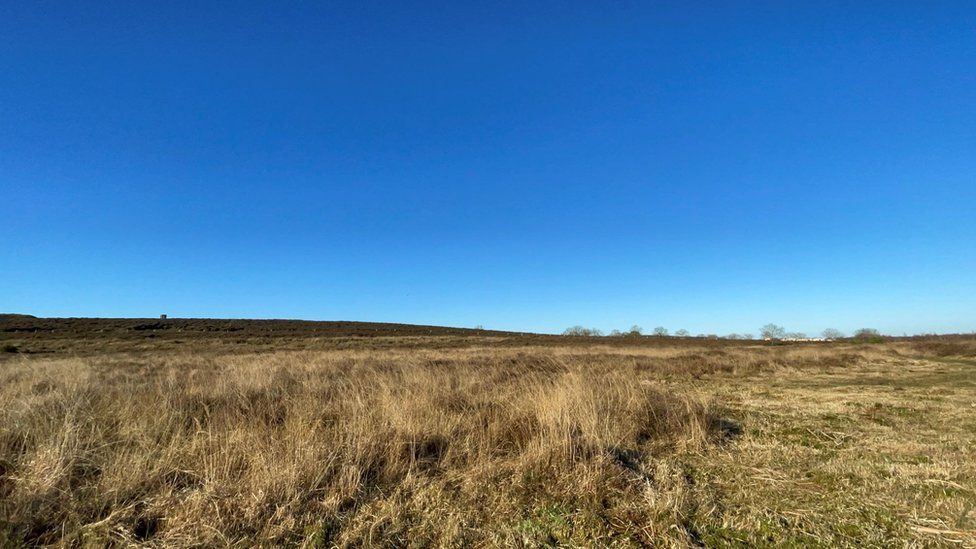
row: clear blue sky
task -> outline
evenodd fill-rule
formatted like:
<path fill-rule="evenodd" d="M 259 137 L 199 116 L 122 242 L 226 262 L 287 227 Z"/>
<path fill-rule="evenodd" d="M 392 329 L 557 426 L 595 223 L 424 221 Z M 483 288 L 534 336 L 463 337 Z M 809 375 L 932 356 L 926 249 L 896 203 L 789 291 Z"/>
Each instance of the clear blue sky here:
<path fill-rule="evenodd" d="M 263 317 L 386 321 L 544 331 L 580 324 L 608 330 L 637 324 L 708 333 L 752 332 L 768 321 L 809 333 L 866 326 L 892 333 L 976 331 L 976 2 L 465 3 L 379 2 L 5 2 L 0 15 L 0 310 L 47 316 L 154 316 Z"/>

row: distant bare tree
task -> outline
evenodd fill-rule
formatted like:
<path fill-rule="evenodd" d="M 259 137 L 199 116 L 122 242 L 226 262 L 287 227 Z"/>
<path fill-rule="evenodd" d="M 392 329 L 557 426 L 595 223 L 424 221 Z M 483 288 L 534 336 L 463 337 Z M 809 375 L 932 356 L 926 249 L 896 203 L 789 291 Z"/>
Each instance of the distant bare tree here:
<path fill-rule="evenodd" d="M 733 340 L 737 340 L 741 338 L 740 334 L 735 333 L 731 333 L 726 336 L 726 339 Z"/>
<path fill-rule="evenodd" d="M 753 340 L 754 338 L 753 334 L 749 333 L 742 335 L 742 339 L 749 340 Z"/>
<path fill-rule="evenodd" d="M 603 334 L 600 330 L 592 328 L 586 328 L 582 326 L 577 325 L 569 328 L 564 331 L 562 335 L 569 336 L 600 336 Z"/>
<path fill-rule="evenodd" d="M 804 339 L 806 338 L 806 334 L 801 332 L 792 332 L 785 334 L 785 338 L 790 339 Z"/>
<path fill-rule="evenodd" d="M 614 337 L 619 337 L 625 335 L 620 330 L 614 329 L 609 334 L 609 336 Z"/>
<path fill-rule="evenodd" d="M 639 336 L 642 334 L 642 330 L 643 330 L 640 326 L 636 325 L 634 325 L 630 328 L 629 333 L 629 335 L 634 336 Z"/>
<path fill-rule="evenodd" d="M 840 339 L 844 337 L 844 333 L 839 330 L 831 328 L 827 328 L 822 332 L 822 336 L 824 339 L 833 340 Z"/>
<path fill-rule="evenodd" d="M 675 336 L 682 337 L 689 337 L 690 334 L 688 330 L 684 329 L 680 329 L 675 332 Z"/>
<path fill-rule="evenodd" d="M 668 329 L 662 326 L 659 326 L 654 328 L 653 333 L 654 336 L 662 337 L 668 335 Z"/>
<path fill-rule="evenodd" d="M 765 339 L 781 339 L 785 336 L 786 332 L 784 328 L 775 324 L 770 323 L 766 325 L 761 328 L 761 337 Z"/>

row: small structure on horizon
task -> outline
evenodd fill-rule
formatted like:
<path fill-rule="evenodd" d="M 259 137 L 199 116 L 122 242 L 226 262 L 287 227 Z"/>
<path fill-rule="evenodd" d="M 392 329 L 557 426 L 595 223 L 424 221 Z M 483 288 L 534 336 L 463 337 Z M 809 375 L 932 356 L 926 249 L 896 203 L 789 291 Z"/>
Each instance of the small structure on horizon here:
<path fill-rule="evenodd" d="M 160 317 L 161 320 L 163 320 L 167 319 L 167 314 L 161 314 Z"/>

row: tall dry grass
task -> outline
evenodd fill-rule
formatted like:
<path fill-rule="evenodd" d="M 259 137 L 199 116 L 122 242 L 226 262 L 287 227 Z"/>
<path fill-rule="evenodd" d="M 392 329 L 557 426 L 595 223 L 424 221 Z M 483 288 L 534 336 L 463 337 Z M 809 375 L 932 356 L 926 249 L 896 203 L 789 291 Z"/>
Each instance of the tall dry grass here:
<path fill-rule="evenodd" d="M 245 545 L 364 546 L 535 546 L 559 543 L 578 546 L 917 545 L 944 546 L 976 538 L 976 513 L 971 512 L 973 410 L 972 341 L 821 345 L 671 344 L 666 341 L 621 345 L 601 339 L 564 345 L 538 340 L 521 346 L 491 338 L 460 341 L 427 337 L 360 341 L 347 349 L 313 338 L 314 350 L 268 351 L 265 345 L 193 342 L 179 351 L 168 344 L 122 341 L 100 353 L 49 352 L 31 339 L 23 352 L 0 355 L 0 547 L 28 545 L 205 546 Z"/>
<path fill-rule="evenodd" d="M 565 527 L 586 532 L 586 541 L 619 536 L 638 544 L 668 538 L 680 541 L 684 533 L 663 531 L 675 518 L 655 522 L 654 516 L 680 513 L 683 495 L 680 471 L 668 469 L 668 454 L 702 447 L 720 426 L 711 404 L 697 396 L 678 394 L 649 374 L 660 363 L 690 372 L 730 363 L 730 356 L 690 358 L 686 350 L 622 358 L 611 352 L 470 349 L 449 351 L 307 352 L 211 356 L 173 353 L 7 361 L 0 370 L 0 541 L 4 545 L 101 543 L 171 545 L 255 543 L 350 544 L 519 544 L 532 537 L 533 521 L 560 519 L 537 515 L 549 505 L 572 505 L 556 514 L 575 514 L 577 523 Z M 743 367 L 763 367 L 769 359 L 745 361 Z M 661 489 L 674 477 L 673 490 Z"/>

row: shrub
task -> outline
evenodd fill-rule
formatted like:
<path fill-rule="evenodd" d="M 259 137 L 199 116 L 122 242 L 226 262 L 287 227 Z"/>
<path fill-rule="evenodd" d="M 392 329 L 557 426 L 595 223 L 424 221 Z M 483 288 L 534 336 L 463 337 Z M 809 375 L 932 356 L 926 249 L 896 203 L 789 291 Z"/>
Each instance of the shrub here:
<path fill-rule="evenodd" d="M 853 337 L 854 341 L 865 343 L 880 343 L 885 341 L 886 339 L 878 330 L 869 328 L 863 328 L 856 331 Z"/>

